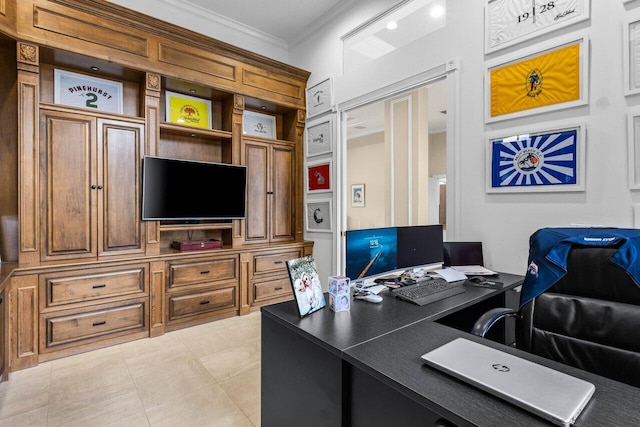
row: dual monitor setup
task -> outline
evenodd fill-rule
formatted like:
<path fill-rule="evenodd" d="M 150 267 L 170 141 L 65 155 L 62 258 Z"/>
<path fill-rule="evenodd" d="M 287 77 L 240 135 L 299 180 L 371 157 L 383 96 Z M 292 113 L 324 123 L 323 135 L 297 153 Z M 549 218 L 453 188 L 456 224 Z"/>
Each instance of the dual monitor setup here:
<path fill-rule="evenodd" d="M 443 242 L 443 229 L 441 225 L 423 225 L 421 226 L 408 226 L 376 228 L 346 231 L 345 258 L 346 262 L 345 275 L 355 282 L 361 281 L 401 270 L 407 270 L 455 265 L 483 265 L 482 242 Z"/>

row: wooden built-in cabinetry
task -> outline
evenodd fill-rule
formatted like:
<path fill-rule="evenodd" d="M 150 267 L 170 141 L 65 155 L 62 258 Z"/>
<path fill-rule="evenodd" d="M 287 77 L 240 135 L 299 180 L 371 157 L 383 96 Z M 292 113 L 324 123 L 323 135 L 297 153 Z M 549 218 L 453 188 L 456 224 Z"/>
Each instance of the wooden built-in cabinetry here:
<path fill-rule="evenodd" d="M 311 254 L 313 244 L 303 240 L 302 172 L 307 72 L 103 1 L 59 0 L 8 0 L 0 11 L 0 62 L 11 69 L 0 88 L 4 115 L 0 141 L 0 168 L 4 184 L 0 191 L 0 216 L 18 216 L 20 231 L 10 245 L 17 247 L 17 266 L 5 280 L 0 308 L 0 341 L 8 350 L 10 370 L 21 369 L 51 359 L 141 337 L 153 337 L 175 329 L 230 316 L 243 315 L 264 305 L 292 298 L 285 260 Z M 245 219 L 188 223 L 141 220 L 142 174 L 145 155 L 247 166 L 247 214 Z M 55 69 L 116 81 L 123 86 L 121 114 L 56 103 Z M 171 122 L 166 116 L 166 91 L 201 98 L 211 103 L 211 129 L 202 129 Z M 275 139 L 243 135 L 243 114 L 246 110 L 271 115 L 277 124 Z M 181 253 L 171 248 L 172 240 L 221 239 L 222 249 Z M 9 336 L 3 336 L 2 309 L 9 310 Z M 213 196 L 223 183 L 203 183 Z"/>

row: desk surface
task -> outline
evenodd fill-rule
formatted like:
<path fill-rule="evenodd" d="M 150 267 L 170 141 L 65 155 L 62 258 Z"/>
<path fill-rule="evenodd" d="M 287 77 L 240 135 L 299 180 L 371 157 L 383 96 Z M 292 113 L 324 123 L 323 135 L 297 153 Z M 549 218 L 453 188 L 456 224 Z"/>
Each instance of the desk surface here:
<path fill-rule="evenodd" d="M 502 273 L 495 279 L 504 283 L 503 289 L 499 290 L 477 287 L 465 287 L 465 292 L 424 306 L 420 306 L 398 299 L 388 291 L 382 291 L 383 301 L 378 304 L 371 303 L 360 300 L 353 300 L 350 311 L 334 312 L 327 307 L 302 319 L 298 316 L 295 303 L 292 301 L 261 308 L 263 314 L 301 334 L 332 352 L 338 354 L 353 346 L 425 319 L 436 320 L 490 298 L 520 284 L 523 276 Z"/>

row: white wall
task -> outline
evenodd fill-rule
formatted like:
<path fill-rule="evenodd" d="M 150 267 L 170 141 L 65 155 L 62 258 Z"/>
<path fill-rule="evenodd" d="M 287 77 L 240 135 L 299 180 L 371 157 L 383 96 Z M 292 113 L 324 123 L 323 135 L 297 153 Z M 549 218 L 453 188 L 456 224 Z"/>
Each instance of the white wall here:
<path fill-rule="evenodd" d="M 448 158 L 448 182 L 454 168 L 459 175 L 458 222 L 448 221 L 448 238 L 452 240 L 482 240 L 485 244 L 485 257 L 489 267 L 502 271 L 521 274 L 525 272 L 529 237 L 536 229 L 546 226 L 567 226 L 573 224 L 595 224 L 626 227 L 633 227 L 632 208 L 640 196 L 628 189 L 626 117 L 628 106 L 638 104 L 640 99 L 625 99 L 623 92 L 622 24 L 629 14 L 621 2 L 592 0 L 591 20 L 540 37 L 487 57 L 483 53 L 484 1 L 447 0 L 447 28 L 372 63 L 362 71 L 342 76 L 340 62 L 340 36 L 397 2 L 373 0 L 360 3 L 319 33 L 308 38 L 290 51 L 290 62 L 294 65 L 311 71 L 310 86 L 332 75 L 335 80 L 335 99 L 338 104 L 361 96 L 433 68 L 453 58 L 460 58 L 459 114 L 460 124 L 456 138 L 459 142 L 460 164 L 455 164 L 455 158 Z M 590 54 L 589 105 L 485 125 L 483 117 L 483 79 L 486 61 L 521 50 L 534 49 L 537 43 L 555 39 L 580 30 L 585 31 L 591 39 Z M 487 133 L 514 128 L 543 126 L 558 119 L 587 123 L 586 159 L 586 191 L 574 193 L 506 194 L 486 194 L 485 189 L 485 149 Z M 317 245 L 314 251 L 317 264 L 337 269 L 332 248 Z"/>

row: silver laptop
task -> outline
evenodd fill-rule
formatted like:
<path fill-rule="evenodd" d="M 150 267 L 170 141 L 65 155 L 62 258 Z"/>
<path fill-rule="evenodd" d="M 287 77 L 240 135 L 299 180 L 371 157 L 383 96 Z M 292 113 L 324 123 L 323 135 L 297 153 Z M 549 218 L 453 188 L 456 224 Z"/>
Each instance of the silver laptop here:
<path fill-rule="evenodd" d="M 561 426 L 569 426 L 574 422 L 595 391 L 593 384 L 549 368 L 481 344 L 462 338 L 458 338 L 423 355 L 422 360 L 429 365 L 501 398 Z"/>

